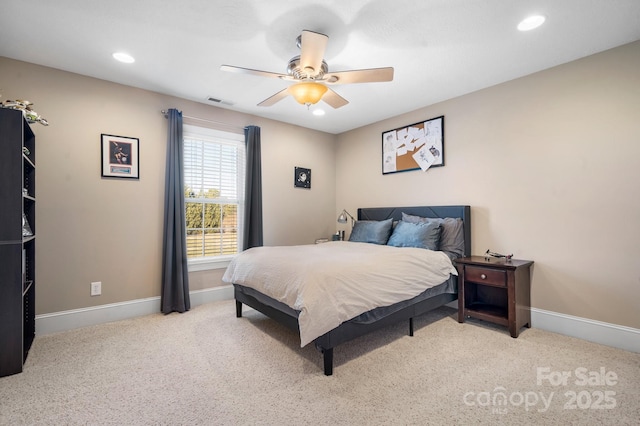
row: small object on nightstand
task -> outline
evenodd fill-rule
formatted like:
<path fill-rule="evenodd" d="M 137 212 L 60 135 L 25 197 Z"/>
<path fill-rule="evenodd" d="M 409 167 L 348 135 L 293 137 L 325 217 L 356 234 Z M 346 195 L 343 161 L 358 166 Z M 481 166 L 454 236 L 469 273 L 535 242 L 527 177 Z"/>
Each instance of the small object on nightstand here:
<path fill-rule="evenodd" d="M 486 253 L 485 251 L 485 259 L 488 260 L 492 257 L 499 258 L 503 258 L 507 260 L 511 260 L 513 256 L 513 254 L 510 254 L 506 255 L 494 252 L 491 252 L 490 249 L 487 249 Z"/>
<path fill-rule="evenodd" d="M 315 244 L 319 244 L 328 242 L 330 240 L 327 238 L 320 238 L 315 240 Z"/>
<path fill-rule="evenodd" d="M 458 322 L 463 323 L 466 317 L 472 317 L 508 327 L 511 337 L 518 338 L 519 330 L 524 326 L 531 328 L 530 297 L 530 268 L 534 261 L 505 258 L 488 258 L 484 256 L 473 256 L 454 260 L 458 273 Z"/>

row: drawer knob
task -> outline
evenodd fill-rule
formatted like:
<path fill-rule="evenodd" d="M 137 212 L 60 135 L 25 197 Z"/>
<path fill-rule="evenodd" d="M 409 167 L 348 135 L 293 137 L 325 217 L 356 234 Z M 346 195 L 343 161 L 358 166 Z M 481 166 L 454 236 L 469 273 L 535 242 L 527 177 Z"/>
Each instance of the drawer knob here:
<path fill-rule="evenodd" d="M 487 277 L 486 274 L 481 274 L 481 278 L 484 279 L 488 278 Z"/>

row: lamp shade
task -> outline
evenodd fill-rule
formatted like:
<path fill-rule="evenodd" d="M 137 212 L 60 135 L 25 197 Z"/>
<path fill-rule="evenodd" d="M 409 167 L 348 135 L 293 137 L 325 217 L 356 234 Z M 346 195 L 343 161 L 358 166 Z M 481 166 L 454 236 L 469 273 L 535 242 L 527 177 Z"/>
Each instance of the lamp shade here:
<path fill-rule="evenodd" d="M 300 104 L 307 105 L 314 104 L 318 102 L 327 91 L 327 87 L 322 84 L 314 82 L 304 82 L 295 84 L 289 87 L 288 90 L 291 94 Z"/>
<path fill-rule="evenodd" d="M 339 216 L 337 220 L 338 223 L 347 223 L 347 217 L 349 217 L 350 218 L 352 223 L 352 228 L 355 224 L 355 219 L 350 213 L 345 210 L 347 209 L 343 209 L 342 213 Z"/>

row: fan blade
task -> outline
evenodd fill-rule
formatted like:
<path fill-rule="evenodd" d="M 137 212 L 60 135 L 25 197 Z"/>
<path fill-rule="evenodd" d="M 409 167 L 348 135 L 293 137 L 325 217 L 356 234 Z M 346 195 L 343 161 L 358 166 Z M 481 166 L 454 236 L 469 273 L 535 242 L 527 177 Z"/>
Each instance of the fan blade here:
<path fill-rule="evenodd" d="M 328 40 L 328 36 L 322 34 L 306 30 L 302 30 L 300 47 L 301 51 L 300 58 L 300 67 L 303 72 L 307 73 L 310 77 L 314 77 L 321 70 L 323 58 Z"/>
<path fill-rule="evenodd" d="M 327 73 L 322 80 L 329 84 L 347 84 L 358 83 L 381 82 L 393 81 L 394 70 L 391 66 L 384 68 L 366 69 Z"/>
<path fill-rule="evenodd" d="M 346 105 L 350 103 L 331 89 L 329 87 L 327 91 L 322 98 L 323 101 L 332 107 L 336 109 Z"/>
<path fill-rule="evenodd" d="M 257 105 L 260 106 L 265 106 L 263 107 L 271 106 L 283 99 L 287 96 L 289 95 L 288 88 L 286 88 L 279 92 L 266 99 Z"/>
<path fill-rule="evenodd" d="M 270 72 L 250 69 L 227 65 L 222 65 L 220 69 L 223 71 L 247 74 L 265 77 L 287 79 L 291 76 L 285 74 L 281 74 Z"/>

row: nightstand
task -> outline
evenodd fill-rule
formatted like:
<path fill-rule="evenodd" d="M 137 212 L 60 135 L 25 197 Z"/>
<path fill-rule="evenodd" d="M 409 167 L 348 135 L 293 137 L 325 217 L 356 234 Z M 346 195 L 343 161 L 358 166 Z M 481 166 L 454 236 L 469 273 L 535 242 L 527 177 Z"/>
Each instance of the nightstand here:
<path fill-rule="evenodd" d="M 458 323 L 463 323 L 466 317 L 472 317 L 508 327 L 511 337 L 518 338 L 519 330 L 524 326 L 531 328 L 530 297 L 530 268 L 534 261 L 513 259 L 507 260 L 500 258 L 486 258 L 482 256 L 473 256 L 454 260 L 458 273 Z"/>

